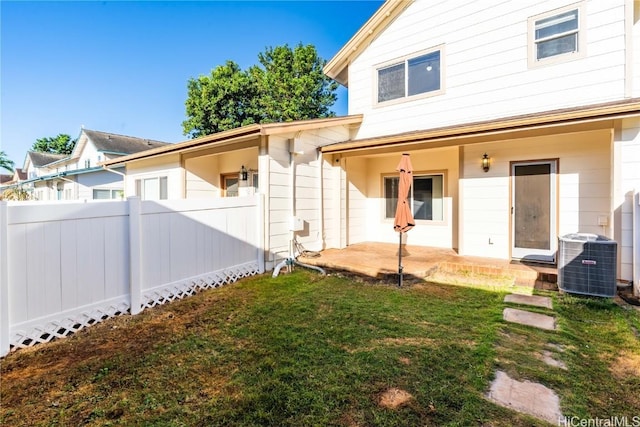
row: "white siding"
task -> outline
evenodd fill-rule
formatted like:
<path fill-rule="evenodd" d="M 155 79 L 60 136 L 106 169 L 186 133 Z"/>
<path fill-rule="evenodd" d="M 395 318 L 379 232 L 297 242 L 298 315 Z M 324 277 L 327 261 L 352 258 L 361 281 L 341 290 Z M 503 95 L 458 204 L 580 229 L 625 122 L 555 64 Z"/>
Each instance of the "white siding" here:
<path fill-rule="evenodd" d="M 640 2 L 636 1 L 632 2 L 628 1 L 627 5 L 631 10 L 628 12 L 630 21 L 632 22 L 632 31 L 630 39 L 631 46 L 628 46 L 629 54 L 632 64 L 632 73 L 631 82 L 632 80 L 631 95 L 633 97 L 640 97 Z"/>
<path fill-rule="evenodd" d="M 619 213 L 618 219 L 620 223 L 618 228 L 620 235 L 618 239 L 619 247 L 620 270 L 618 276 L 625 280 L 633 280 L 633 246 L 639 243 L 634 237 L 640 230 L 634 230 L 634 220 L 633 216 L 634 208 L 634 194 L 640 191 L 640 119 L 623 120 L 620 130 L 616 134 L 616 143 L 619 154 L 616 159 L 616 165 L 619 169 L 619 182 L 614 195 L 616 202 L 615 210 Z M 639 217 L 636 215 L 636 227 L 640 226 Z M 640 210 L 640 206 L 635 206 L 636 213 Z"/>
<path fill-rule="evenodd" d="M 578 232 L 593 233 L 613 237 L 612 223 L 611 174 L 612 155 L 611 150 L 611 130 L 558 135 L 467 146 L 464 150 L 464 172 L 460 182 L 460 190 L 464 197 L 461 208 L 461 227 L 465 236 L 461 254 L 509 259 L 511 243 L 510 218 L 510 174 L 511 162 L 550 159 L 558 159 L 558 236 Z M 488 173 L 483 172 L 480 166 L 480 160 L 485 151 L 491 156 L 491 167 Z M 607 217 L 608 225 L 603 227 L 598 225 L 598 217 Z"/>
<path fill-rule="evenodd" d="M 442 247 L 448 248 L 457 247 L 457 218 L 458 172 L 458 147 L 416 151 L 409 151 L 415 176 L 422 175 L 443 174 L 444 206 L 443 221 L 435 221 L 417 220 L 414 228 L 407 233 L 406 240 L 407 245 Z M 357 162 L 353 159 L 348 160 L 350 178 L 354 168 L 357 172 L 356 176 L 365 176 L 357 182 L 365 181 L 365 185 L 357 184 L 355 188 L 363 190 L 366 201 L 363 205 L 360 201 L 360 191 L 350 191 L 350 196 L 356 198 L 355 205 L 364 207 L 351 214 L 349 230 L 352 234 L 353 222 L 357 220 L 356 224 L 361 224 L 363 229 L 357 226 L 355 231 L 362 232 L 362 240 L 394 243 L 398 241 L 398 235 L 393 228 L 393 218 L 385 219 L 385 203 L 383 185 L 383 176 L 399 176 L 396 168 L 400 159 L 400 153 L 363 159 Z M 351 209 L 354 202 L 350 199 L 349 205 Z"/>
<path fill-rule="evenodd" d="M 430 128 L 617 100 L 624 99 L 625 71 L 624 0 L 574 2 L 566 0 L 534 0 L 492 2 L 446 1 L 415 1 L 349 66 L 349 114 L 366 114 L 358 138 Z M 383 106 L 375 106 L 375 66 L 443 44 L 444 94 Z M 571 61 L 528 68 L 528 18 L 571 4 L 583 4 L 586 15 L 586 56 Z"/>
<path fill-rule="evenodd" d="M 167 176 L 168 194 L 168 199 L 176 199 L 183 198 L 182 192 L 184 183 L 183 170 L 180 163 L 180 159 L 178 154 L 169 155 L 127 163 L 126 181 L 125 184 L 125 197 L 135 196 L 136 189 L 135 184 L 136 179 L 141 179 Z"/>

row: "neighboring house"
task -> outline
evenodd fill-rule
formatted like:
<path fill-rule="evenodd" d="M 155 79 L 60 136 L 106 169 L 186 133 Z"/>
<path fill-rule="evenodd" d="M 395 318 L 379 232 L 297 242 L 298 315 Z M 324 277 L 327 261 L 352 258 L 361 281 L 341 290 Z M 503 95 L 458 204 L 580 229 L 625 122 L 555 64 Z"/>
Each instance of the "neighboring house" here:
<path fill-rule="evenodd" d="M 240 194 L 254 186 L 265 196 L 267 269 L 285 255 L 292 235 L 292 215 L 302 220 L 303 228 L 295 233 L 309 249 L 340 248 L 363 241 L 397 242 L 392 224 L 395 211 L 400 153 L 410 153 L 414 169 L 411 201 L 417 226 L 407 234 L 408 244 L 452 248 L 465 255 L 555 263 L 559 236 L 583 231 L 603 235 L 618 241 L 618 278 L 626 280 L 638 279 L 639 229 L 634 228 L 635 195 L 640 185 L 640 3 L 622 0 L 516 0 L 500 2 L 388 0 L 325 66 L 325 73 L 349 88 L 349 117 L 265 125 L 253 125 L 106 162 L 111 167 L 126 165 L 126 194 L 171 198 L 219 197 Z M 236 189 L 242 165 L 251 175 Z"/>
<path fill-rule="evenodd" d="M 12 185 L 31 190 L 34 200 L 72 200 L 115 199 L 123 197 L 123 169 L 115 169 L 109 170 L 97 165 L 103 161 L 167 145 L 169 143 L 90 130 L 82 129 L 73 150 L 70 155 L 44 153 L 29 151 L 26 156 L 23 169 L 26 174 L 26 178 Z"/>

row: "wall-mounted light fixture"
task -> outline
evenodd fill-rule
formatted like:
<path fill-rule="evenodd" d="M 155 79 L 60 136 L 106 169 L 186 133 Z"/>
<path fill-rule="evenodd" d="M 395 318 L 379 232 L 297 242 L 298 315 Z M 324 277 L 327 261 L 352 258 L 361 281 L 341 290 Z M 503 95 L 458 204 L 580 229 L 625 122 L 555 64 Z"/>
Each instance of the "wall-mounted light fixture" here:
<path fill-rule="evenodd" d="M 487 153 L 485 153 L 482 158 L 482 167 L 484 171 L 484 172 L 488 172 L 490 168 L 490 159 Z"/>
<path fill-rule="evenodd" d="M 248 172 L 244 165 L 241 166 L 240 177 L 242 181 L 247 181 L 248 177 Z"/>

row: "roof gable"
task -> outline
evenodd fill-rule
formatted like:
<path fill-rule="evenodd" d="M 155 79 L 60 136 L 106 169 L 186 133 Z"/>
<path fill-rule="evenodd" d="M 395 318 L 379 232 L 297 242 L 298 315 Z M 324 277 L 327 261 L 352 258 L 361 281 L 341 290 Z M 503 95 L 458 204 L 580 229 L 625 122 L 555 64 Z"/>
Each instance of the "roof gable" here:
<path fill-rule="evenodd" d="M 125 155 L 132 154 L 151 149 L 165 146 L 170 144 L 166 142 L 109 133 L 85 129 L 83 131 L 94 145 L 97 151 L 119 155 Z"/>
<path fill-rule="evenodd" d="M 374 14 L 325 66 L 323 70 L 324 73 L 346 87 L 348 87 L 348 67 L 350 63 L 362 53 L 379 34 L 387 28 L 389 24 L 399 16 L 414 0 L 387 0 Z"/>
<path fill-rule="evenodd" d="M 32 151 L 28 151 L 27 156 L 34 167 L 42 167 L 46 165 L 63 159 L 68 156 L 64 154 L 59 154 L 47 153 Z"/>

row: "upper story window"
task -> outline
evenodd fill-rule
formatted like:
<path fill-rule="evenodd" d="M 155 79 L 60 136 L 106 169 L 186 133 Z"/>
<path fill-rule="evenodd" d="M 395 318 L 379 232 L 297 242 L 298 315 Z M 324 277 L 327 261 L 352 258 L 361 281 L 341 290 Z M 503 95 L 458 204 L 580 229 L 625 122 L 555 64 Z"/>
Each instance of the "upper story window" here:
<path fill-rule="evenodd" d="M 529 19 L 530 49 L 530 66 L 551 62 L 555 62 L 574 59 L 584 53 L 584 28 L 582 21 L 582 12 L 580 6 L 573 5 L 566 8 L 535 16 Z"/>
<path fill-rule="evenodd" d="M 423 94 L 431 94 L 440 93 L 442 89 L 442 48 L 434 50 L 387 64 L 376 69 L 377 75 L 377 102 L 379 103 L 411 97 Z"/>

